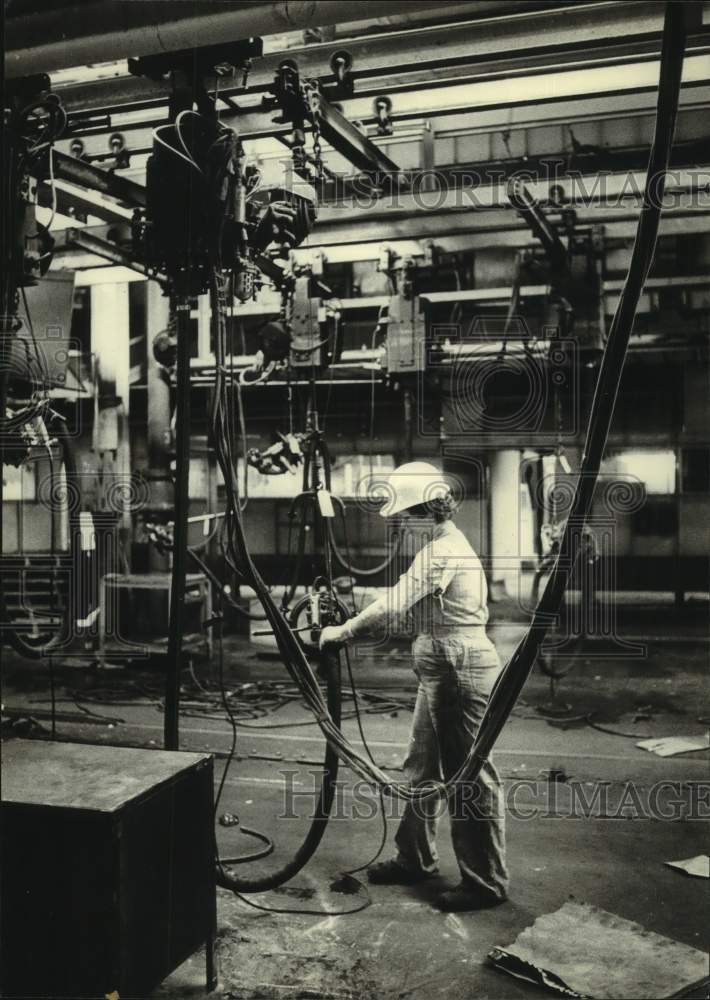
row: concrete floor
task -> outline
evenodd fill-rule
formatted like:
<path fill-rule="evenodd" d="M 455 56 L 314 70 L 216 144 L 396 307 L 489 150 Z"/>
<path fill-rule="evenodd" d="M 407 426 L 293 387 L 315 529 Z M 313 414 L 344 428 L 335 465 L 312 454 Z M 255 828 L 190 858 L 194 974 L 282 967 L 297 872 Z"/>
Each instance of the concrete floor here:
<path fill-rule="evenodd" d="M 635 739 L 598 731 L 583 723 L 549 724 L 536 710 L 550 700 L 548 680 L 535 674 L 499 742 L 496 759 L 510 794 L 517 788 L 522 813 L 536 804 L 536 816 L 508 815 L 511 900 L 496 909 L 461 915 L 442 915 L 430 905 L 437 890 L 457 880 L 445 819 L 440 832 L 441 876 L 418 888 L 370 887 L 370 907 L 349 916 L 285 915 L 256 911 L 225 891 L 218 890 L 220 998 L 292 998 L 508 998 L 544 996 L 539 989 L 495 971 L 485 960 L 492 947 L 507 945 L 539 915 L 559 908 L 568 898 L 591 903 L 678 941 L 705 950 L 710 916 L 708 882 L 669 868 L 662 863 L 708 852 L 710 797 L 706 752 L 661 759 L 635 746 Z M 633 736 L 698 735 L 708 729 L 705 614 L 678 619 L 669 608 L 663 615 L 630 615 L 623 636 L 651 636 L 644 656 L 626 659 L 600 645 L 587 648 L 558 690 L 557 699 L 571 716 L 594 712 L 593 721 Z M 290 856 L 306 830 L 307 818 L 277 819 L 284 800 L 285 769 L 306 810 L 323 744 L 315 724 L 273 729 L 240 728 L 237 759 L 230 770 L 219 811 L 237 812 L 243 825 L 267 832 L 276 842 L 275 854 L 250 868 L 265 871 Z M 303 872 L 280 890 L 250 898 L 266 906 L 336 909 L 356 908 L 365 897 L 331 892 L 328 885 L 340 871 L 365 863 L 377 849 L 382 828 L 379 816 L 352 818 L 352 775 L 343 770 L 336 814 L 316 855 Z M 163 720 L 156 706 L 134 704 L 111 707 L 90 703 L 90 711 L 121 717 L 120 724 L 58 722 L 58 738 L 160 746 Z M 5 674 L 3 705 L 38 711 L 47 707 L 47 667 L 10 661 Z M 402 709 L 394 716 L 368 715 L 364 721 L 370 748 L 384 768 L 401 764 L 411 715 Z M 413 689 L 405 654 L 390 651 L 377 658 L 357 658 L 356 679 L 364 688 Z M 82 667 L 57 667 L 59 697 L 77 689 L 97 692 L 107 683 L 120 685 L 126 675 L 156 684 L 159 674 L 135 666 L 98 673 Z M 241 639 L 230 639 L 226 658 L 228 682 L 285 678 L 277 662 L 254 655 Z M 181 731 L 182 749 L 228 751 L 231 733 L 224 719 L 184 717 Z M 168 978 L 154 996 L 178 1000 L 203 994 L 203 956 L 197 955 Z M 667 785 L 659 801 L 668 816 L 676 803 L 694 804 L 697 818 L 664 819 L 630 815 L 633 801 L 644 803 L 658 782 L 683 782 L 680 792 Z M 572 817 L 570 803 L 581 793 L 589 800 L 603 789 L 608 796 L 599 816 Z M 219 828 L 220 852 L 235 854 L 254 850 L 254 843 L 233 829 Z M 497 625 L 491 631 L 504 657 L 522 632 L 519 624 Z M 303 708 L 295 704 L 279 710 L 278 721 L 307 721 Z M 203 685 L 215 683 L 210 665 L 196 663 L 196 675 Z M 353 720 L 343 726 L 354 743 L 358 739 Z M 549 782 L 550 769 L 563 773 L 563 782 Z M 61 712 L 78 711 L 70 701 L 59 702 Z M 225 764 L 223 756 L 216 761 L 217 777 Z"/>

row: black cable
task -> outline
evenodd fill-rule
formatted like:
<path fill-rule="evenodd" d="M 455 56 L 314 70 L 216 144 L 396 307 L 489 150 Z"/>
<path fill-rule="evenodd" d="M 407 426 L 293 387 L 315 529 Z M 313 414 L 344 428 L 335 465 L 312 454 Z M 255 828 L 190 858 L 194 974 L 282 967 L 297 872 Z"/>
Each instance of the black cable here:
<path fill-rule="evenodd" d="M 306 501 L 313 498 L 310 489 L 310 471 L 312 456 L 310 442 L 304 456 L 303 465 L 302 492 L 292 499 L 289 509 L 289 555 L 290 553 L 290 539 L 292 527 L 292 523 L 296 509 L 300 504 L 303 508 L 303 516 L 300 522 L 297 542 L 296 559 L 290 583 L 284 590 L 281 602 L 282 611 L 290 605 L 300 581 L 302 566 L 305 555 L 306 539 L 308 522 L 306 515 Z"/>
<path fill-rule="evenodd" d="M 325 916 L 341 916 L 348 915 L 360 912 L 370 906 L 372 901 L 366 888 L 363 884 L 358 882 L 358 885 L 365 891 L 365 898 L 361 905 L 347 910 L 331 910 L 311 908 L 291 908 L 268 906 L 257 903 L 243 895 L 239 892 L 235 890 L 234 894 L 240 901 L 255 909 L 266 912 L 285 914 Z"/>
<path fill-rule="evenodd" d="M 314 915 L 324 916 L 347 915 L 360 912 L 371 904 L 371 898 L 364 884 L 358 880 L 353 879 L 360 890 L 364 891 L 365 897 L 361 905 L 347 910 L 331 910 L 311 908 L 292 908 L 269 906 L 258 904 L 238 892 L 234 892 L 238 898 L 247 905 L 264 912 L 273 912 L 283 914 Z M 341 874 L 341 880 L 337 880 L 336 885 L 344 878 L 351 877 L 375 863 L 382 853 L 386 844 L 388 832 L 383 790 L 378 788 L 380 808 L 383 826 L 381 841 L 375 854 L 366 862 L 355 868 L 345 870 Z M 358 706 L 358 698 L 349 656 L 346 648 L 345 653 L 348 674 L 355 705 L 355 713 L 362 742 L 370 759 L 375 763 L 366 739 Z M 260 834 L 261 838 L 268 841 L 264 834 Z"/>
<path fill-rule="evenodd" d="M 374 855 L 366 862 L 343 873 L 347 875 L 353 875 L 373 865 L 380 857 L 386 845 L 388 834 L 388 828 L 383 789 L 378 785 L 378 790 L 380 813 L 382 820 L 382 833 L 379 845 Z M 348 649 L 346 645 L 344 650 L 348 676 L 354 701 L 358 730 L 367 755 L 375 766 L 379 766 L 373 756 L 366 739 L 358 703 L 358 697 Z"/>
<path fill-rule="evenodd" d="M 364 568 L 354 566 L 350 559 L 350 547 L 348 537 L 347 520 L 344 501 L 339 497 L 334 497 L 340 508 L 342 516 L 343 531 L 346 549 L 346 554 L 342 553 L 337 544 L 331 522 L 327 526 L 329 541 L 335 558 L 341 567 L 352 576 L 370 577 L 380 574 L 389 567 L 399 553 L 400 538 L 397 536 L 390 551 L 384 560 L 372 567 Z"/>
<path fill-rule="evenodd" d="M 254 838 L 262 843 L 264 847 L 249 854 L 230 857 L 220 859 L 221 863 L 230 865 L 250 863 L 264 858 L 270 855 L 274 850 L 274 844 L 271 838 L 259 831 L 239 825 L 238 829 L 243 835 Z"/>
<path fill-rule="evenodd" d="M 342 553 L 337 544 L 331 519 L 324 519 L 327 537 L 328 549 L 342 568 L 352 576 L 358 576 L 369 577 L 377 575 L 385 570 L 398 555 L 399 547 L 399 538 L 397 538 L 390 552 L 380 563 L 373 567 L 363 568 L 353 566 L 349 558 L 349 543 L 347 535 L 347 521 L 344 501 L 339 497 L 333 496 L 341 510 L 347 556 Z M 331 493 L 332 473 L 332 466 L 329 449 L 325 440 L 320 437 L 314 445 L 322 459 L 326 490 Z"/>
<path fill-rule="evenodd" d="M 262 892 L 282 885 L 300 871 L 314 854 L 325 832 L 337 788 L 337 778 L 339 759 L 330 742 L 326 742 L 322 781 L 318 801 L 306 836 L 292 858 L 278 870 L 264 876 L 248 878 L 225 872 L 222 861 L 218 858 L 217 875 L 217 884 L 232 891 L 241 892 Z M 341 696 L 341 673 L 339 656 L 325 653 L 328 659 L 327 668 L 327 701 L 329 713 L 340 726 Z"/>
<path fill-rule="evenodd" d="M 221 601 L 218 607 L 217 635 L 218 647 L 218 677 L 222 704 L 230 724 L 232 732 L 232 738 L 229 753 L 221 777 L 214 803 L 214 818 L 216 818 L 227 775 L 236 752 L 237 740 L 237 724 L 227 697 L 224 679 L 224 658 L 223 635 L 222 608 Z"/>
<path fill-rule="evenodd" d="M 582 717 L 587 725 L 594 729 L 604 733 L 620 737 L 636 739 L 641 739 L 645 738 L 643 734 L 623 732 L 609 728 L 593 721 L 594 712 L 586 714 Z"/>
<path fill-rule="evenodd" d="M 216 275 L 212 292 L 213 301 L 212 315 L 215 334 L 216 369 L 215 388 L 211 407 L 210 434 L 223 475 L 227 497 L 226 517 L 228 542 L 236 562 L 241 561 L 261 600 L 282 650 L 287 637 L 290 642 L 292 637 L 282 614 L 277 610 L 263 581 L 256 570 L 247 547 L 240 515 L 240 502 L 233 458 L 233 441 L 230 432 L 230 418 L 224 411 L 226 399 L 224 373 L 225 332 Z M 325 831 L 335 795 L 339 756 L 330 743 L 326 742 L 323 776 L 318 802 L 308 833 L 293 858 L 280 869 L 260 878 L 245 878 L 226 871 L 217 853 L 216 879 L 218 885 L 236 892 L 257 892 L 276 887 L 293 877 L 307 862 L 315 851 Z M 341 707 L 340 666 L 339 657 L 324 653 L 327 681 L 326 712 L 339 723 Z M 311 672 L 314 696 L 321 697 L 316 681 Z M 232 717 L 234 749 L 236 745 L 236 723 Z M 218 794 L 218 802 L 224 785 L 225 769 Z M 225 695 L 224 700 L 225 709 L 228 703 Z"/>
<path fill-rule="evenodd" d="M 226 694 L 224 679 L 224 660 L 223 633 L 221 615 L 222 609 L 221 604 L 218 608 L 218 648 L 219 680 L 223 706 L 232 728 L 232 742 L 226 760 L 214 804 L 214 817 L 216 818 L 227 775 L 236 751 L 237 739 L 237 724 Z M 274 846 L 270 838 L 266 835 L 250 828 L 239 826 L 240 832 L 246 835 L 259 840 L 265 845 L 262 849 L 245 855 L 220 859 L 222 864 L 240 864 L 255 861 L 267 856 L 273 852 Z"/>
<path fill-rule="evenodd" d="M 188 547 L 188 555 L 218 591 L 221 597 L 229 603 L 231 608 L 244 618 L 251 621 L 266 621 L 266 615 L 262 614 L 254 614 L 241 607 L 231 593 L 226 592 L 225 585 L 220 581 L 218 577 L 193 549 L 194 548 Z"/>

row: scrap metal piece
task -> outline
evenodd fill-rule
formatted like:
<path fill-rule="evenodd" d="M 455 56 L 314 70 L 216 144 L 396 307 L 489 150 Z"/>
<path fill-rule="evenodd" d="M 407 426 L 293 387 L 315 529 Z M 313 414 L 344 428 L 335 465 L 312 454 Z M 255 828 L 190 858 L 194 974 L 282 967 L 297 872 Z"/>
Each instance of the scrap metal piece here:
<path fill-rule="evenodd" d="M 681 989 L 703 982 L 707 976 L 707 955 L 701 951 L 647 930 L 641 925 L 585 903 L 567 902 L 559 910 L 542 916 L 524 930 L 509 947 L 492 949 L 487 957 L 498 970 L 544 986 L 563 996 L 594 998 L 598 1000 L 624 1000 L 629 997 L 645 1000 L 674 997 Z"/>
<path fill-rule="evenodd" d="M 695 751 L 710 749 L 710 732 L 700 736 L 688 737 L 667 737 L 646 739 L 636 743 L 637 747 L 644 749 L 661 757 L 665 757 Z"/>
<path fill-rule="evenodd" d="M 710 878 L 710 857 L 707 855 L 699 855 L 692 858 L 676 861 L 667 861 L 663 863 L 670 867 L 683 871 L 688 875 L 703 878 Z"/>

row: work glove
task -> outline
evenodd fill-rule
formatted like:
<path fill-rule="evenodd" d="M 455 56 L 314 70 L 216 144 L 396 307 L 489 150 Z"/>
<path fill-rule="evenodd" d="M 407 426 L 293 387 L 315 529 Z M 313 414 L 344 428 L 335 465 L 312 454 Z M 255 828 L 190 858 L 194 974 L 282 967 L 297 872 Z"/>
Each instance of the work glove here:
<path fill-rule="evenodd" d="M 344 644 L 350 636 L 349 630 L 346 625 L 338 625 L 336 626 L 326 626 L 321 630 L 319 638 L 319 649 L 322 650 L 328 646 Z"/>

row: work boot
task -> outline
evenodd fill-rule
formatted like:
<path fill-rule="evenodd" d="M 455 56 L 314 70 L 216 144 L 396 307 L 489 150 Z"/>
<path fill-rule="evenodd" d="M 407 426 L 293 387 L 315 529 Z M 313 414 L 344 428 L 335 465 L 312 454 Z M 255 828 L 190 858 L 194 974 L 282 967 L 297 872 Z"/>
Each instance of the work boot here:
<path fill-rule="evenodd" d="M 368 881 L 373 884 L 396 885 L 409 885 L 418 883 L 430 877 L 433 873 L 421 871 L 412 871 L 404 868 L 396 859 L 392 859 L 374 864 L 367 869 Z"/>
<path fill-rule="evenodd" d="M 433 904 L 443 912 L 462 912 L 490 908 L 501 904 L 504 900 L 488 894 L 485 895 L 473 888 L 469 888 L 465 885 L 461 884 L 454 889 L 446 890 L 439 894 Z"/>

